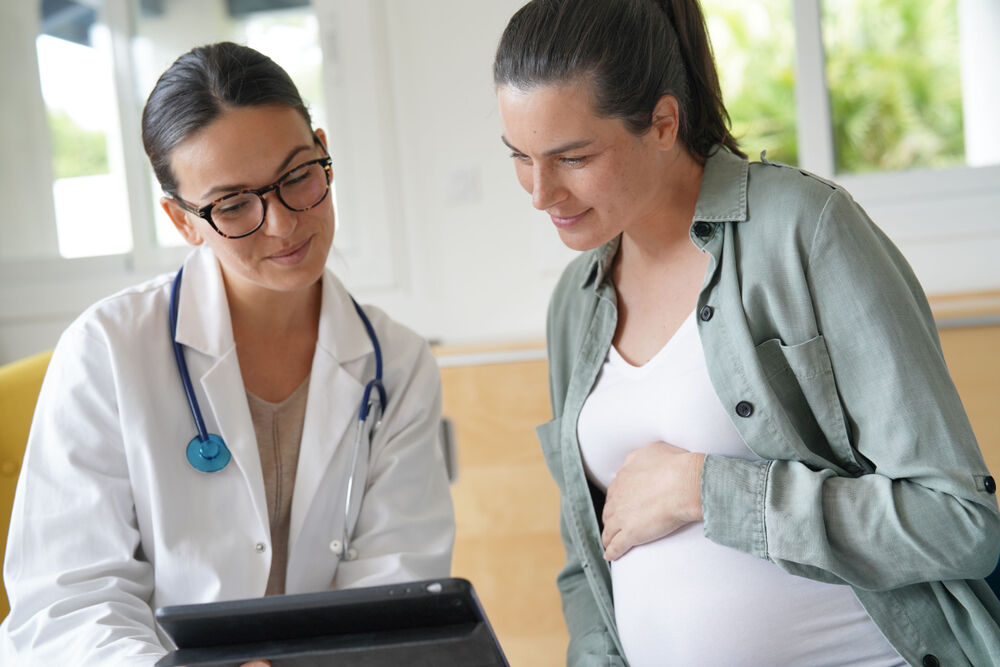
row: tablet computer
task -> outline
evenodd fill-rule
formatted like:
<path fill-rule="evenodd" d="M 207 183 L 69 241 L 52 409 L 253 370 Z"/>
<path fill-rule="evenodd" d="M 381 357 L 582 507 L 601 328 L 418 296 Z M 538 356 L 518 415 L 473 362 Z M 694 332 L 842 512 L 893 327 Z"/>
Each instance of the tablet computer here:
<path fill-rule="evenodd" d="M 470 582 L 459 578 L 446 578 L 372 587 L 157 608 L 155 618 L 178 648 L 157 662 L 157 667 L 206 667 L 237 666 L 254 659 L 269 659 L 273 667 L 306 667 L 340 665 L 368 667 L 452 665 L 463 667 L 508 667 L 508 663 Z"/>

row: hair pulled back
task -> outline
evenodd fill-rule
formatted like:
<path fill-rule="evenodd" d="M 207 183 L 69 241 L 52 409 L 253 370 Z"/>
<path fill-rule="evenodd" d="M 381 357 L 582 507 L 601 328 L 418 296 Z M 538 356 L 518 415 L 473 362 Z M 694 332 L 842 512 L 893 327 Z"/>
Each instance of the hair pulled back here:
<path fill-rule="evenodd" d="M 142 114 L 142 135 L 144 147 L 163 191 L 175 196 L 177 184 L 168 161 L 172 150 L 189 136 L 208 125 L 228 108 L 273 105 L 283 105 L 297 110 L 311 127 L 310 115 L 293 81 L 283 69 L 268 57 L 251 48 L 230 42 L 222 42 L 194 48 L 180 57 L 161 75 L 148 98 Z"/>
<path fill-rule="evenodd" d="M 696 158 L 703 162 L 717 143 L 743 157 L 729 129 L 729 117 L 724 105 L 704 18 L 697 0 L 531 0 L 511 18 L 501 38 L 494 63 L 494 84 L 526 90 L 542 85 L 559 85 L 583 79 L 592 85 L 595 112 L 600 116 L 621 118 L 633 134 L 640 135 L 651 127 L 653 111 L 663 94 L 676 97 L 680 111 L 679 139 Z"/>

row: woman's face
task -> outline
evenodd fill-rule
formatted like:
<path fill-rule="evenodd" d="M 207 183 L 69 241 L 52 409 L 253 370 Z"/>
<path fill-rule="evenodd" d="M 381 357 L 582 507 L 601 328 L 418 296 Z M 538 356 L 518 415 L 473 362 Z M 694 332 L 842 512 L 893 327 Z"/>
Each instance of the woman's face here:
<path fill-rule="evenodd" d="M 640 136 L 633 135 L 620 119 L 600 117 L 593 112 L 589 84 L 578 82 L 572 84 L 539 86 L 524 90 L 503 86 L 497 90 L 504 143 L 511 149 L 518 181 L 531 196 L 533 206 L 548 213 L 563 242 L 574 250 L 587 250 L 601 245 L 619 234 L 662 214 L 663 170 L 669 151 L 675 148 L 675 130 L 661 123 Z"/>
<path fill-rule="evenodd" d="M 266 187 L 300 164 L 325 156 L 301 114 L 293 108 L 274 105 L 227 109 L 213 122 L 187 138 L 171 152 L 170 161 L 180 198 L 199 208 L 231 192 Z M 266 213 L 263 226 L 250 236 L 233 240 L 219 235 L 206 220 L 184 210 L 171 198 L 162 199 L 164 208 L 186 240 L 193 245 L 207 243 L 219 260 L 228 288 L 245 291 L 259 288 L 287 292 L 305 289 L 315 284 L 322 274 L 334 235 L 334 210 L 330 194 L 315 208 L 299 212 L 286 209 L 273 191 L 265 195 Z M 326 144 L 322 131 L 316 131 L 317 136 Z"/>

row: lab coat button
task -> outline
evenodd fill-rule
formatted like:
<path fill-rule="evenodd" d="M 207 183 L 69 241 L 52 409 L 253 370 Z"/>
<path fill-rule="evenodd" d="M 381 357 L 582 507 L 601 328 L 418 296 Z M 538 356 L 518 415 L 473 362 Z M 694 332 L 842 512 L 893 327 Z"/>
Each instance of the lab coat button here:
<path fill-rule="evenodd" d="M 700 319 L 707 322 L 712 319 L 714 313 L 714 309 L 710 306 L 705 305 L 700 312 Z"/>
<path fill-rule="evenodd" d="M 940 661 L 934 654 L 928 654 L 922 657 L 922 663 L 923 667 L 940 667 Z"/>
<path fill-rule="evenodd" d="M 737 414 L 741 417 L 746 418 L 750 417 L 754 411 L 754 407 L 750 402 L 746 401 L 740 401 L 736 406 L 735 410 Z"/>
<path fill-rule="evenodd" d="M 712 227 L 708 222 L 700 221 L 694 225 L 694 231 L 695 235 L 702 239 L 706 238 L 710 236 L 712 232 Z"/>
<path fill-rule="evenodd" d="M 335 554 L 340 555 L 342 550 L 342 545 L 340 540 L 332 540 L 329 545 L 329 549 Z"/>
<path fill-rule="evenodd" d="M 992 476 L 986 476 L 983 481 L 985 491 L 990 494 L 994 494 L 996 491 L 996 482 Z"/>
<path fill-rule="evenodd" d="M 266 550 L 266 545 L 262 542 L 258 542 L 255 546 L 255 549 L 257 553 L 262 553 Z"/>

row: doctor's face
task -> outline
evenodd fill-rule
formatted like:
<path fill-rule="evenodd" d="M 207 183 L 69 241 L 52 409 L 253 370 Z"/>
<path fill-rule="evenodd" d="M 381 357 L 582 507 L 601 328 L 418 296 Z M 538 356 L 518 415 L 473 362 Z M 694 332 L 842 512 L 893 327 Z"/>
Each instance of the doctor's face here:
<path fill-rule="evenodd" d="M 195 208 L 201 208 L 229 194 L 243 190 L 265 188 L 303 164 L 327 155 L 315 141 L 313 133 L 299 112 L 289 107 L 273 105 L 229 109 L 208 125 L 185 139 L 170 153 L 170 163 L 178 185 L 177 195 Z M 262 226 L 253 234 L 240 238 L 225 238 L 215 231 L 208 221 L 186 210 L 174 199 L 163 198 L 163 206 L 184 238 L 193 245 L 207 244 L 218 257 L 228 288 L 245 291 L 259 288 L 280 291 L 298 291 L 314 285 L 321 277 L 334 235 L 334 214 L 332 196 L 329 192 L 319 205 L 304 211 L 292 211 L 279 200 L 277 191 L 264 193 L 265 213 Z M 291 188 L 296 182 L 294 173 L 287 182 Z M 322 130 L 315 134 L 326 144 Z M 227 204 L 221 201 L 212 213 Z"/>

